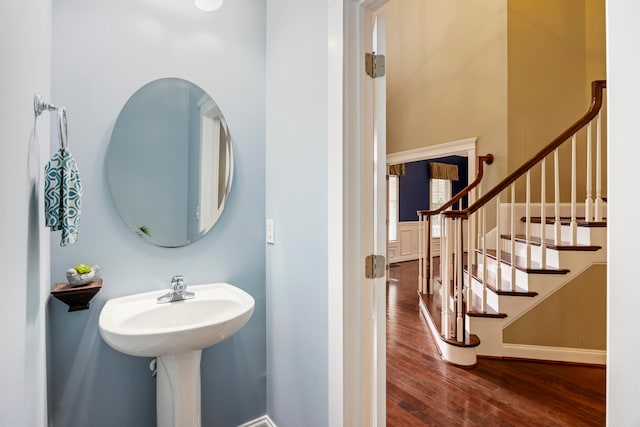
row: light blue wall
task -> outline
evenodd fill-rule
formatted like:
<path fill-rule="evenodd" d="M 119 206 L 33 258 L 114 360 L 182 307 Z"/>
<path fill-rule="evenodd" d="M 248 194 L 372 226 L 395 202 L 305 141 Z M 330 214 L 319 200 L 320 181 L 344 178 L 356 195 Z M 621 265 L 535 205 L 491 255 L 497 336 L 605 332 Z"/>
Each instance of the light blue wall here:
<path fill-rule="evenodd" d="M 183 273 L 188 284 L 225 280 L 249 292 L 256 300 L 256 310 L 251 320 L 236 336 L 202 353 L 202 417 L 204 426 L 235 426 L 266 413 L 266 387 L 264 203 L 265 123 L 264 94 L 265 41 L 265 3 L 257 0 L 228 0 L 218 12 L 205 13 L 194 8 L 193 2 L 126 0 L 103 2 L 79 0 L 56 0 L 53 11 L 52 99 L 68 108 L 71 150 L 77 159 L 85 191 L 78 244 L 60 249 L 57 234 L 51 237 L 51 281 L 63 281 L 65 269 L 80 262 L 101 265 L 104 284 L 89 310 L 67 314 L 66 306 L 56 300 L 50 300 L 50 412 L 53 427 L 135 427 L 155 425 L 155 382 L 148 370 L 149 359 L 127 356 L 109 348 L 99 336 L 97 323 L 100 310 L 107 298 L 167 287 L 172 274 Z M 235 172 L 232 191 L 222 217 L 208 235 L 190 246 L 176 249 L 159 248 L 146 243 L 129 230 L 113 206 L 107 185 L 104 158 L 114 121 L 129 96 L 147 82 L 164 77 L 179 77 L 192 81 L 214 97 L 226 117 L 234 144 Z"/>
<path fill-rule="evenodd" d="M 49 156 L 49 114 L 41 115 L 34 130 L 33 96 L 37 91 L 48 100 L 50 95 L 50 66 L 51 48 L 48 42 L 51 29 L 51 0 L 21 1 L 0 1 L 0 97 L 0 143 L 3 149 L 0 158 L 0 222 L 4 226 L 0 243 L 0 269 L 3 273 L 4 291 L 0 303 L 0 322 L 3 332 L 0 354 L 0 426 L 46 427 L 46 303 L 49 296 L 49 234 L 45 228 L 42 204 L 42 169 Z"/>
<path fill-rule="evenodd" d="M 327 67 L 328 11 L 327 2 L 307 0 L 269 0 L 267 4 L 267 64 L 266 73 L 267 89 L 266 216 L 275 220 L 275 244 L 267 247 L 267 343 L 268 413 L 278 427 L 326 427 L 328 423 L 328 383 L 327 220 L 328 163 L 327 104 Z"/>

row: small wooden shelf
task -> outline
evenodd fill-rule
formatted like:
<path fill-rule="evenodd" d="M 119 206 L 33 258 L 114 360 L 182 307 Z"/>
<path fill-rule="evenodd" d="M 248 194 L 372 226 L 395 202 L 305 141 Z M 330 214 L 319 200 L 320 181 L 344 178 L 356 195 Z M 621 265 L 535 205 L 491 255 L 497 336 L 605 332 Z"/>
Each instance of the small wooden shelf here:
<path fill-rule="evenodd" d="M 52 295 L 69 306 L 68 312 L 89 309 L 90 307 L 90 301 L 98 292 L 102 286 L 102 279 L 97 279 L 85 285 L 75 286 L 71 286 L 69 282 L 64 282 L 55 284 L 51 291 Z"/>

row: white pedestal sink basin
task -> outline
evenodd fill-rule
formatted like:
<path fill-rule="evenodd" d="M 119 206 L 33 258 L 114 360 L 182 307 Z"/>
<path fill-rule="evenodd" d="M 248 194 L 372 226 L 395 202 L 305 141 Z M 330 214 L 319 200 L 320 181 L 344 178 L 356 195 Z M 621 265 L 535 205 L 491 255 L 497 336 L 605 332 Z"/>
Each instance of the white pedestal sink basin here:
<path fill-rule="evenodd" d="M 101 336 L 113 348 L 123 353 L 135 356 L 157 357 L 158 366 L 157 383 L 157 427 L 191 426 L 200 427 L 200 359 L 202 349 L 215 344 L 229 337 L 239 330 L 251 317 L 255 304 L 253 297 L 241 289 L 226 283 L 209 284 L 189 286 L 188 290 L 195 293 L 194 299 L 157 304 L 156 298 L 167 292 L 163 290 L 144 293 L 111 299 L 104 305 L 99 318 L 99 328 Z"/>

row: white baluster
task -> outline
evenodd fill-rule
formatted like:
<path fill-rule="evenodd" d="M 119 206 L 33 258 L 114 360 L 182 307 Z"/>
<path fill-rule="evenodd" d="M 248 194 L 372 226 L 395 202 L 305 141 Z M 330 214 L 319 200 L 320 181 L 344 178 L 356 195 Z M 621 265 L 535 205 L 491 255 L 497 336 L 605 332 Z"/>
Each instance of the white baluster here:
<path fill-rule="evenodd" d="M 559 152 L 557 148 L 554 151 L 554 239 L 555 245 L 560 245 L 561 241 L 561 233 L 560 210 L 560 202 L 559 169 Z"/>
<path fill-rule="evenodd" d="M 511 224 L 510 235 L 511 233 L 510 246 L 510 252 L 511 274 L 511 284 L 510 282 L 511 291 L 515 291 L 516 283 L 516 271 L 515 264 L 516 260 L 515 255 L 516 250 L 515 249 L 516 245 L 515 241 L 516 223 L 517 220 L 515 214 L 515 182 L 511 186 L 511 204 L 510 208 Z"/>
<path fill-rule="evenodd" d="M 546 236 L 546 158 L 543 158 L 541 164 L 541 211 L 540 215 L 541 219 L 541 231 L 540 235 L 541 243 L 541 267 L 546 268 L 547 264 L 546 259 L 547 259 Z"/>
<path fill-rule="evenodd" d="M 441 276 L 441 334 L 446 338 L 450 338 L 449 317 L 449 270 L 448 266 L 449 262 L 449 243 L 448 239 L 449 231 L 447 224 L 448 219 L 444 218 L 441 218 L 441 243 L 440 254 L 441 264 L 440 268 Z"/>
<path fill-rule="evenodd" d="M 496 198 L 496 254 L 497 258 L 496 281 L 496 289 L 502 290 L 502 268 L 501 257 L 502 247 L 500 225 L 500 194 L 498 194 Z"/>
<path fill-rule="evenodd" d="M 602 165 L 602 155 L 601 138 L 602 134 L 601 129 L 601 113 L 598 113 L 596 123 L 596 188 L 595 211 L 595 221 L 598 222 L 603 220 L 602 212 Z"/>
<path fill-rule="evenodd" d="M 482 273 L 482 283 L 483 287 L 481 305 L 482 309 L 482 313 L 486 313 L 487 309 L 487 258 L 486 235 L 486 222 L 485 207 L 480 208 L 482 220 L 482 258 L 483 262 Z"/>
<path fill-rule="evenodd" d="M 483 209 L 477 210 L 475 216 L 476 243 L 477 248 L 485 247 L 481 245 L 482 241 L 482 229 L 481 225 Z M 481 197 L 481 193 L 480 188 L 483 183 L 479 183 L 476 195 L 478 198 Z M 479 269 L 479 259 L 478 254 L 475 255 L 476 263 Z M 477 274 L 480 275 L 480 271 L 478 268 Z"/>
<path fill-rule="evenodd" d="M 427 266 L 428 282 L 428 290 L 429 294 L 433 294 L 435 285 L 434 280 L 434 271 L 433 256 L 431 250 L 433 247 L 433 241 L 431 216 L 426 225 L 428 228 L 428 232 L 427 230 L 428 236 L 429 252 L 427 260 L 428 262 Z"/>
<path fill-rule="evenodd" d="M 447 246 L 448 250 L 447 252 L 448 260 L 447 265 L 448 275 L 448 279 L 446 283 L 447 293 L 446 305 L 447 309 L 447 317 L 448 333 L 447 338 L 453 338 L 452 331 L 452 324 L 456 320 L 451 318 L 451 301 L 452 297 L 451 293 L 453 281 L 455 280 L 455 265 L 454 265 L 456 233 L 455 225 L 453 219 L 447 218 L 446 222 L 447 238 Z"/>
<path fill-rule="evenodd" d="M 425 224 L 425 232 L 426 236 L 425 239 L 426 245 L 425 249 L 426 253 L 424 257 L 425 261 L 423 265 L 423 292 L 433 294 L 433 271 L 432 252 L 433 245 L 431 223 L 431 217 L 427 216 Z"/>
<path fill-rule="evenodd" d="M 571 175 L 572 173 L 571 182 L 571 218 L 570 222 L 571 236 L 571 244 L 576 246 L 577 242 L 577 206 L 576 202 L 577 184 L 577 176 L 576 155 L 577 157 L 576 148 L 576 134 L 572 135 L 571 146 L 572 155 L 571 164 Z"/>
<path fill-rule="evenodd" d="M 418 229 L 418 259 L 419 263 L 418 268 L 418 292 L 423 293 L 422 285 L 423 281 L 423 264 L 424 260 L 423 259 L 424 255 L 423 251 L 424 243 L 424 238 L 423 229 L 424 225 L 423 220 L 424 222 L 424 216 L 422 213 L 418 213 L 419 218 Z"/>
<path fill-rule="evenodd" d="M 585 221 L 591 221 L 593 218 L 593 210 L 592 187 L 592 122 L 587 123 L 587 136 L 586 159 L 586 186 L 585 209 Z"/>
<path fill-rule="evenodd" d="M 526 251 L 526 261 L 525 261 L 527 269 L 531 267 L 531 207 L 530 198 L 531 200 L 530 169 L 526 174 L 526 199 L 525 204 L 526 218 L 525 229 Z"/>
<path fill-rule="evenodd" d="M 471 217 L 469 217 L 467 222 L 468 242 L 467 273 L 466 291 L 467 311 L 471 311 L 473 303 L 472 280 L 472 271 L 475 247 L 474 236 L 475 230 L 473 230 L 473 221 Z"/>
<path fill-rule="evenodd" d="M 457 232 L 456 241 L 456 272 L 455 276 L 456 296 L 457 298 L 456 303 L 456 337 L 457 341 L 461 342 L 464 340 L 463 309 L 463 278 L 462 274 L 463 268 L 463 252 L 462 248 L 463 244 L 463 222 L 461 218 L 456 219 L 458 225 L 456 228 Z"/>

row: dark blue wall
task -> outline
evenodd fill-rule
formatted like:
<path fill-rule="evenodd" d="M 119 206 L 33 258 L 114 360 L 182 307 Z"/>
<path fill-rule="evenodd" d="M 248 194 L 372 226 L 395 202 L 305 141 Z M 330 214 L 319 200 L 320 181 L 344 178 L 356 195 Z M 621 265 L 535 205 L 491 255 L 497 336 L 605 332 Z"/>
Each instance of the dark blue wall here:
<path fill-rule="evenodd" d="M 468 158 L 459 156 L 448 156 L 443 158 L 432 159 L 406 163 L 406 174 L 399 178 L 399 222 L 419 220 L 415 211 L 429 209 L 430 186 L 429 185 L 429 162 L 435 162 L 459 165 L 459 181 L 453 181 L 452 192 L 455 195 L 468 185 Z M 463 207 L 467 207 L 467 197 L 465 196 L 462 201 Z"/>

